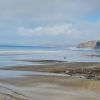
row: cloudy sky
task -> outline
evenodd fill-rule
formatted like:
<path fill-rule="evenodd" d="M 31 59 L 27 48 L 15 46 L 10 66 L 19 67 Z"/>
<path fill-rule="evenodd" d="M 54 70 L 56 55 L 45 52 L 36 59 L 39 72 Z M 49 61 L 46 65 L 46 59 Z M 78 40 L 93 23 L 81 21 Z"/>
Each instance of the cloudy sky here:
<path fill-rule="evenodd" d="M 44 44 L 51 44 L 55 43 L 62 44 L 76 44 L 83 41 L 100 39 L 100 0 L 0 0 L 0 44 L 12 44 L 25 45 Z"/>

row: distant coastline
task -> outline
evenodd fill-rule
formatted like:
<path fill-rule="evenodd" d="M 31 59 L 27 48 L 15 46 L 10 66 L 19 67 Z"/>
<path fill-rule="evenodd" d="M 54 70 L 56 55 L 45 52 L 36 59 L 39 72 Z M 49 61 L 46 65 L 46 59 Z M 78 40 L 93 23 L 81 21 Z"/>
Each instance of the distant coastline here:
<path fill-rule="evenodd" d="M 81 43 L 77 45 L 77 48 L 87 48 L 96 49 L 100 49 L 100 41 L 98 40 L 92 40 L 94 41 L 89 41 Z"/>

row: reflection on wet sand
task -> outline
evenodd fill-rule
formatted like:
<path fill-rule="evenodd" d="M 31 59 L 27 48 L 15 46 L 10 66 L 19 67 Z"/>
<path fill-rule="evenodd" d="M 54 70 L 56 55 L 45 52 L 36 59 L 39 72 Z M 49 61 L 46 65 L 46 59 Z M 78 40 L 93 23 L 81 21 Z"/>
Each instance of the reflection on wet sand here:
<path fill-rule="evenodd" d="M 43 61 L 44 63 L 44 65 L 18 66 L 13 67 L 5 68 L 2 69 L 1 72 L 4 71 L 8 73 L 9 72 L 10 74 L 8 75 L 12 76 L 14 75 L 20 77 L 0 77 L 0 100 L 52 100 L 50 99 L 55 100 L 99 100 L 100 98 L 100 81 L 98 80 L 82 78 L 83 77 L 76 77 L 73 75 L 68 75 L 65 73 L 67 69 L 75 69 L 80 68 L 84 69 L 100 68 L 100 63 L 73 63 L 54 61 Z M 45 63 L 49 63 L 50 64 L 45 64 Z"/>

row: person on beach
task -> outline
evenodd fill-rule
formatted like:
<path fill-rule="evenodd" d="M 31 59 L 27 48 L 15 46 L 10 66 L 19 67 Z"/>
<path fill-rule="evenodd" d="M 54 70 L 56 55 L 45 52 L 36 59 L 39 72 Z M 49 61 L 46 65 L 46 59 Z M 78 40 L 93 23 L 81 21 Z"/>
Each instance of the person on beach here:
<path fill-rule="evenodd" d="M 66 57 L 64 57 L 64 60 L 66 60 Z"/>

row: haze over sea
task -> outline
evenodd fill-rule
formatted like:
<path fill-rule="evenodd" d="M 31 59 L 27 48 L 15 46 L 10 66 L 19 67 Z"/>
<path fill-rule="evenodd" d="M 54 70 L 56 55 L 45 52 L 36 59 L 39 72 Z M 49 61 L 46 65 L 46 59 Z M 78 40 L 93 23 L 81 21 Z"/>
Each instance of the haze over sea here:
<path fill-rule="evenodd" d="M 10 66 L 23 65 L 40 64 L 35 62 L 33 63 L 20 61 L 23 60 L 44 60 L 42 59 L 47 60 L 58 60 L 72 62 L 100 62 L 100 56 L 99 58 L 100 52 L 100 50 L 87 49 L 77 48 L 73 46 L 74 47 L 70 46 L 47 46 L 49 45 L 42 46 L 44 45 L 38 46 L 24 46 L 8 45 L 0 45 L 0 67 Z M 93 55 L 97 55 L 96 56 L 92 56 Z M 87 56 L 90 55 L 91 55 L 91 56 Z M 65 56 L 65 60 L 64 58 Z"/>

